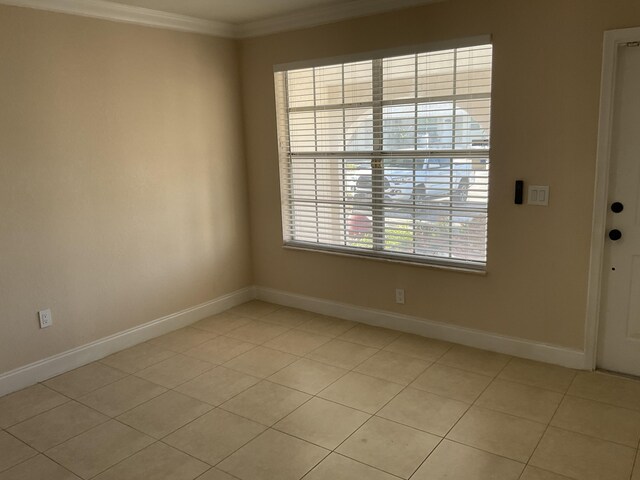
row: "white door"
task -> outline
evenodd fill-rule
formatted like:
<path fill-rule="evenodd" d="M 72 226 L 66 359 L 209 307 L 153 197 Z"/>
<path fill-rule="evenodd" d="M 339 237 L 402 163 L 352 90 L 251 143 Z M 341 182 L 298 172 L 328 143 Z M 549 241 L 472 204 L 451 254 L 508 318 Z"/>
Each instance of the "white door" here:
<path fill-rule="evenodd" d="M 607 234 L 604 259 L 603 281 L 598 358 L 598 367 L 614 371 L 640 376 L 640 46 L 629 45 L 618 46 L 613 114 L 607 222 Z M 622 236 L 616 241 L 618 231 Z"/>

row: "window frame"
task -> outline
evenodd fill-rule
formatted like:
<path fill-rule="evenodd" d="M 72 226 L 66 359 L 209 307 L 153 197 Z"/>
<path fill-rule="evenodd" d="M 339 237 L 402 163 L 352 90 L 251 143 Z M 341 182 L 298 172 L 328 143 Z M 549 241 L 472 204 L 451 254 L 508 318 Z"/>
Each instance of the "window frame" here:
<path fill-rule="evenodd" d="M 477 273 L 486 273 L 489 252 L 488 223 L 489 197 L 486 201 L 486 213 L 487 229 L 485 235 L 486 256 L 484 262 L 433 256 L 421 254 L 408 254 L 384 249 L 385 238 L 384 189 L 383 184 L 385 179 L 384 166 L 384 132 L 373 127 L 373 150 L 366 151 L 380 151 L 380 157 L 371 158 L 371 197 L 372 244 L 370 250 L 350 246 L 300 240 L 288 240 L 290 219 L 285 218 L 285 211 L 292 206 L 287 202 L 291 197 L 291 180 L 282 167 L 283 155 L 291 157 L 291 151 L 283 152 L 283 146 L 279 144 L 279 155 L 283 248 L 335 254 L 346 256 L 379 260 Z M 492 44 L 490 34 L 467 38 L 370 52 L 274 65 L 274 74 L 295 70 L 367 61 L 372 61 L 372 79 L 383 77 L 383 59 L 411 55 Z M 383 97 L 383 88 L 372 90 L 372 114 L 374 125 L 377 119 L 384 121 L 384 109 L 387 104 Z M 280 94 L 283 98 L 288 99 L 288 86 L 275 83 L 276 95 Z M 286 138 L 291 139 L 288 120 L 285 127 L 277 118 L 278 140 L 282 138 L 282 127 L 287 129 Z M 491 152 L 489 147 L 482 151 L 484 157 L 490 162 Z M 493 87 L 488 96 L 490 112 L 493 95 Z M 455 118 L 457 108 L 453 107 L 453 114 Z M 487 175 L 487 192 L 489 187 L 489 176 Z M 490 70 L 493 71 L 493 56 Z M 450 169 L 453 173 L 452 158 Z"/>

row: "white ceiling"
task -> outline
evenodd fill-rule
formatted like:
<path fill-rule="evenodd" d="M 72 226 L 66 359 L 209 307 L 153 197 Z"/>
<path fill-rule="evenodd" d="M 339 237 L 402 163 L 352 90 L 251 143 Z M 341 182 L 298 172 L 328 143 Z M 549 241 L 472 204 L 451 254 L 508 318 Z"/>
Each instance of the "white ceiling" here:
<path fill-rule="evenodd" d="M 353 0 L 108 0 L 117 3 L 141 7 L 204 19 L 239 24 L 257 21 L 318 7 L 349 3 Z"/>
<path fill-rule="evenodd" d="M 0 4 L 12 5 L 137 24 L 160 28 L 202 33 L 210 35 L 237 38 L 244 38 L 308 27 L 425 4 L 439 2 L 448 0 L 0 0 Z"/>

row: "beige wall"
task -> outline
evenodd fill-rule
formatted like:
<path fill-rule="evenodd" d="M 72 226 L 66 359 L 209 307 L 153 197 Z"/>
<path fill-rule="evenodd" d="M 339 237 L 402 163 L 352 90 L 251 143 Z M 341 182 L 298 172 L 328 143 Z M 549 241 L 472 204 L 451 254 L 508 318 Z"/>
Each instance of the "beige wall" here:
<path fill-rule="evenodd" d="M 251 284 L 245 166 L 242 141 L 237 42 L 26 9 L 1 6 L 0 11 L 0 373 L 206 301 Z M 53 309 L 54 327 L 38 330 L 36 311 L 48 307 Z"/>
<path fill-rule="evenodd" d="M 634 0 L 452 0 L 442 3 L 305 30 L 246 40 L 241 43 L 246 152 L 248 161 L 254 276 L 257 285 L 338 301 L 409 314 L 429 319 L 579 349 L 583 349 L 598 113 L 598 106 L 603 30 L 640 25 L 640 2 Z M 486 276 L 282 249 L 272 65 L 276 64 L 470 36 L 491 33 L 494 41 L 494 80 L 488 272 Z M 513 183 L 515 179 L 551 186 L 551 203 L 548 208 L 513 205 Z M 406 288 L 406 305 L 394 304 L 394 288 Z"/>

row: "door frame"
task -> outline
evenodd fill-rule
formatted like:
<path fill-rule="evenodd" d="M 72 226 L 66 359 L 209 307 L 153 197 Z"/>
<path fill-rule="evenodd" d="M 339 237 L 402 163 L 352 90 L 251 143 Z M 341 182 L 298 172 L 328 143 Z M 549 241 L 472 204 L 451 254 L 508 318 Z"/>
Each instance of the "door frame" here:
<path fill-rule="evenodd" d="M 585 327 L 585 369 L 592 370 L 596 369 L 600 321 L 603 268 L 608 205 L 609 173 L 610 169 L 613 120 L 613 113 L 618 53 L 618 47 L 629 42 L 640 41 L 640 27 L 629 28 L 606 31 L 604 35 L 599 118 L 594 199 L 593 209 L 587 304 L 587 315 Z"/>

